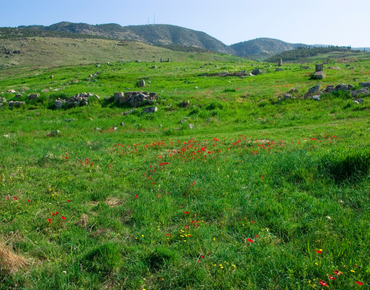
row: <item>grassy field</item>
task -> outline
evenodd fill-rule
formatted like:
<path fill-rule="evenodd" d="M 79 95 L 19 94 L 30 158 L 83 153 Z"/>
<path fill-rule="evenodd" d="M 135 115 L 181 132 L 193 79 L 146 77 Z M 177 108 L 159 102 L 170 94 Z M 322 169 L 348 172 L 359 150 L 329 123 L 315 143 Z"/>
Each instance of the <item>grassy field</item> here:
<path fill-rule="evenodd" d="M 156 69 L 150 69 L 153 63 L 113 62 L 109 64 L 39 68 L 34 67 L 8 68 L 1 71 L 0 89 L 7 100 L 25 100 L 26 106 L 12 109 L 5 105 L 0 110 L 0 289 L 315 289 L 367 289 L 370 284 L 370 202 L 369 198 L 370 140 L 370 104 L 366 95 L 362 104 L 355 104 L 347 91 L 322 95 L 320 101 L 303 98 L 308 89 L 318 84 L 323 88 L 342 83 L 351 84 L 360 89 L 358 82 L 367 81 L 370 73 L 370 59 L 365 59 L 350 63 L 351 70 L 345 63 L 332 62 L 325 67 L 326 79 L 319 81 L 310 80 L 310 74 L 314 69 L 314 63 L 310 63 L 311 70 L 302 70 L 298 64 L 284 64 L 283 71 L 275 72 L 276 66 L 237 58 L 217 60 L 218 55 L 198 54 L 205 60 L 188 58 L 180 62 L 160 63 Z M 116 92 L 140 90 L 136 85 L 142 78 L 148 83 L 144 90 L 159 94 L 157 114 L 143 114 L 141 107 L 126 117 L 121 114 L 130 107 L 104 98 Z M 53 105 L 56 98 L 67 98 L 83 91 L 100 95 L 100 100 L 89 98 L 89 106 L 55 109 Z M 250 71 L 259 67 L 264 73 L 254 77 L 204 77 L 204 73 Z M 291 93 L 294 99 L 283 100 L 283 95 L 294 88 L 298 90 Z M 39 99 L 32 101 L 25 97 L 31 93 L 40 93 Z M 185 100 L 190 100 L 190 107 L 184 109 L 178 105 Z M 47 133 L 60 129 L 60 135 L 48 138 Z M 11 89 L 23 94 L 20 98 L 6 92 Z M 101 73 L 92 79 L 87 76 L 96 72 Z M 329 70 L 331 65 L 342 69 Z"/>

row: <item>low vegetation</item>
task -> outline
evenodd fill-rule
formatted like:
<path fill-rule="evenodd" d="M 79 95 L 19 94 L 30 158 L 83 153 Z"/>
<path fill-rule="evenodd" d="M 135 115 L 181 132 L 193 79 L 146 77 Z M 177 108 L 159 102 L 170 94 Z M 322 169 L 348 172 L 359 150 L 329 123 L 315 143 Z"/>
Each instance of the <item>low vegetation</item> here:
<path fill-rule="evenodd" d="M 311 70 L 303 70 L 298 63 L 283 64 L 282 71 L 275 71 L 277 65 L 240 59 L 214 59 L 222 55 L 205 53 L 182 61 L 164 63 L 115 61 L 77 66 L 3 68 L 0 78 L 0 97 L 10 101 L 25 101 L 25 106 L 10 108 L 5 102 L 0 109 L 0 239 L 0 289 L 298 289 L 364 289 L 369 286 L 370 271 L 369 262 L 370 219 L 369 178 L 370 161 L 369 116 L 370 106 L 368 96 L 360 96 L 365 102 L 356 104 L 348 91 L 323 94 L 320 101 L 305 98 L 307 90 L 316 85 L 323 87 L 344 83 L 360 88 L 359 82 L 369 81 L 370 59 L 354 60 L 349 67 L 344 63 L 331 61 L 324 69 L 326 78 L 322 80 L 309 80 L 315 63 L 309 64 Z M 126 116 L 121 113 L 133 108 L 110 97 L 115 93 L 142 90 L 158 94 L 156 114 L 143 114 L 141 106 Z M 81 92 L 90 92 L 101 97 L 90 97 L 88 106 L 64 106 L 60 109 L 54 108 L 56 98 L 66 99 Z M 200 76 L 206 73 L 250 71 L 261 68 L 262 75 L 243 77 L 214 77 Z M 41 94 L 34 101 L 27 98 L 32 92 Z M 14 263 L 9 264 L 5 253 L 11 253 Z M 137 86 L 139 80 L 145 80 L 146 86 L 142 89 Z M 191 105 L 183 107 L 182 102 L 188 100 Z M 48 134 L 58 129 L 60 134 Z M 291 98 L 283 99 L 288 92 Z"/>

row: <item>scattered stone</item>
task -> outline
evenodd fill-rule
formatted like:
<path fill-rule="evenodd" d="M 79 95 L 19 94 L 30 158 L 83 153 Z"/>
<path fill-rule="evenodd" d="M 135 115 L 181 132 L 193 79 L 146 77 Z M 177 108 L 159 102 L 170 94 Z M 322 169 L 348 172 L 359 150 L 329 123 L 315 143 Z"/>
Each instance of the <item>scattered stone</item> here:
<path fill-rule="evenodd" d="M 315 95 L 310 98 L 316 101 L 320 101 L 320 95 Z"/>
<path fill-rule="evenodd" d="M 75 119 L 65 119 L 66 122 L 70 122 L 75 121 Z"/>
<path fill-rule="evenodd" d="M 93 119 L 91 118 L 88 119 L 91 121 L 93 121 Z"/>
<path fill-rule="evenodd" d="M 153 113 L 158 111 L 158 108 L 156 107 L 149 107 L 147 108 L 143 108 L 143 113 Z"/>
<path fill-rule="evenodd" d="M 296 88 L 293 88 L 288 91 L 289 94 L 295 93 L 298 93 L 300 91 Z"/>
<path fill-rule="evenodd" d="M 101 131 L 101 129 L 97 127 L 96 128 L 95 126 L 94 131 Z"/>
<path fill-rule="evenodd" d="M 44 93 L 48 93 L 49 91 L 49 89 L 45 89 L 41 91 Z"/>
<path fill-rule="evenodd" d="M 39 98 L 40 94 L 31 94 L 27 97 L 31 100 L 34 100 L 38 98 Z"/>
<path fill-rule="evenodd" d="M 17 98 L 21 98 L 23 96 L 20 94 L 16 94 L 15 97 Z"/>
<path fill-rule="evenodd" d="M 370 82 L 360 82 L 360 84 L 359 82 L 360 86 L 365 87 L 370 87 Z"/>
<path fill-rule="evenodd" d="M 137 109 L 131 109 L 133 110 L 126 111 L 121 114 L 125 116 L 126 115 L 128 115 L 136 110 Z"/>
<path fill-rule="evenodd" d="M 252 72 L 253 75 L 257 75 L 262 74 L 262 71 L 259 69 L 254 69 Z"/>
<path fill-rule="evenodd" d="M 348 85 L 344 84 L 340 84 L 335 87 L 335 91 L 347 91 L 348 89 Z"/>
<path fill-rule="evenodd" d="M 59 135 L 60 133 L 60 131 L 58 130 L 54 130 L 56 131 L 52 131 L 47 134 L 48 137 L 55 136 Z"/>
<path fill-rule="evenodd" d="M 319 80 L 324 78 L 324 75 L 323 71 L 318 71 L 320 72 L 315 72 L 314 75 L 314 79 L 319 79 Z"/>
<path fill-rule="evenodd" d="M 100 99 L 100 96 L 96 95 L 92 96 L 96 98 L 96 99 Z"/>
<path fill-rule="evenodd" d="M 283 100 L 287 100 L 291 98 L 291 95 L 289 94 L 285 94 L 283 98 L 285 99 Z"/>
<path fill-rule="evenodd" d="M 204 76 L 209 77 L 210 76 L 209 73 L 203 73 L 205 74 L 201 74 L 200 76 Z"/>
<path fill-rule="evenodd" d="M 188 107 L 190 106 L 190 101 L 188 100 L 189 101 L 184 101 L 180 103 L 180 107 L 185 107 L 183 108 Z"/>
<path fill-rule="evenodd" d="M 365 87 L 360 89 L 352 91 L 351 92 L 352 97 L 358 97 L 356 96 L 362 94 L 365 95 L 369 94 L 369 88 L 367 87 Z"/>
<path fill-rule="evenodd" d="M 53 79 L 55 77 L 52 75 L 51 74 L 50 79 Z"/>
<path fill-rule="evenodd" d="M 122 97 L 124 96 L 124 93 L 122 92 L 117 92 L 119 93 L 114 93 L 114 100 L 117 101 Z"/>
<path fill-rule="evenodd" d="M 274 71 L 280 72 L 278 71 L 282 71 L 284 70 L 280 68 L 276 68 L 277 69 Z"/>
<path fill-rule="evenodd" d="M 139 80 L 138 85 L 138 87 L 145 87 L 145 81 L 143 80 Z"/>
<path fill-rule="evenodd" d="M 25 102 L 23 101 L 9 101 L 8 103 L 9 107 L 19 107 L 25 105 Z"/>
<path fill-rule="evenodd" d="M 320 85 L 317 85 L 313 87 L 308 90 L 307 93 L 309 93 L 309 94 L 318 92 L 320 88 Z"/>
<path fill-rule="evenodd" d="M 63 103 L 66 101 L 59 98 L 54 102 L 54 106 L 57 108 L 62 108 L 63 104 Z"/>
<path fill-rule="evenodd" d="M 9 93 L 16 93 L 16 91 L 12 89 L 7 91 Z"/>
<path fill-rule="evenodd" d="M 9 138 L 9 135 L 3 135 L 3 137 L 8 138 Z"/>
<path fill-rule="evenodd" d="M 357 99 L 353 101 L 357 104 L 360 104 L 364 102 L 364 100 L 362 99 Z"/>
<path fill-rule="evenodd" d="M 135 60 L 136 63 L 140 63 L 140 60 Z"/>
<path fill-rule="evenodd" d="M 66 100 L 67 105 L 83 106 L 87 106 L 88 104 L 88 100 L 89 94 L 85 93 L 80 93 Z"/>
<path fill-rule="evenodd" d="M 140 92 L 136 91 L 134 92 L 126 92 L 123 97 L 120 98 L 119 101 L 120 104 L 129 103 L 132 107 L 136 107 L 140 106 L 145 103 L 154 104 L 154 101 L 158 99 L 158 95 L 156 93 Z"/>
<path fill-rule="evenodd" d="M 341 70 L 341 68 L 336 66 L 331 66 L 327 68 L 330 69 Z"/>
<path fill-rule="evenodd" d="M 194 125 L 193 124 L 189 124 L 189 128 L 192 129 L 194 128 Z"/>
<path fill-rule="evenodd" d="M 122 122 L 121 121 L 120 126 L 125 126 L 125 124 L 126 123 Z"/>
<path fill-rule="evenodd" d="M 335 91 L 335 89 L 334 85 L 328 85 L 325 90 L 324 92 L 326 93 L 330 93 L 334 91 Z"/>
<path fill-rule="evenodd" d="M 158 67 L 154 65 L 154 66 L 151 67 L 151 69 L 156 69 Z"/>
<path fill-rule="evenodd" d="M 356 82 L 359 80 L 356 78 L 354 78 L 353 81 Z"/>

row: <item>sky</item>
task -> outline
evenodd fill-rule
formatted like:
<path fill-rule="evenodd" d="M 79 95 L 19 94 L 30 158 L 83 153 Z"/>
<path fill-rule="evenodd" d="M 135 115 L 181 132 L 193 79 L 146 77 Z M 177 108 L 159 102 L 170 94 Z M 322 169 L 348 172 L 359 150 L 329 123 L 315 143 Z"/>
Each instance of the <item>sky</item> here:
<path fill-rule="evenodd" d="M 370 47 L 369 21 L 370 1 L 365 0 L 238 0 L 111 0 L 19 0 L 15 1 L 1 1 L 0 10 L 0 27 L 16 27 L 22 25 L 49 25 L 63 21 L 93 24 L 116 23 L 123 26 L 138 25 L 153 24 L 155 14 L 155 24 L 170 24 L 204 32 L 228 45 L 257 38 L 264 37 L 279 39 L 290 43 L 321 44 L 358 47 Z"/>

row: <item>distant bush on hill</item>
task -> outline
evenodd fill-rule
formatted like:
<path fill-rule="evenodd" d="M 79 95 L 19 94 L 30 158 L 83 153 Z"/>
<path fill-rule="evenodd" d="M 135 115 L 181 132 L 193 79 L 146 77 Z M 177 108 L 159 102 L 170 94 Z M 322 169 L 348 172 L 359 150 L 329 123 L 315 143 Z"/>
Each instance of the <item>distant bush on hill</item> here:
<path fill-rule="evenodd" d="M 298 61 L 306 58 L 328 53 L 335 52 L 357 52 L 357 50 L 351 50 L 351 47 L 350 47 L 349 47 L 327 46 L 329 47 L 300 47 L 296 49 L 282 52 L 269 58 L 264 61 L 269 62 L 278 62 L 280 58 L 284 60 L 282 61 Z"/>

